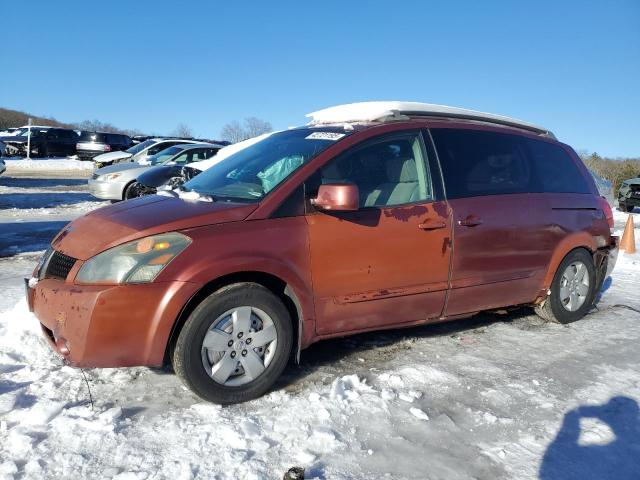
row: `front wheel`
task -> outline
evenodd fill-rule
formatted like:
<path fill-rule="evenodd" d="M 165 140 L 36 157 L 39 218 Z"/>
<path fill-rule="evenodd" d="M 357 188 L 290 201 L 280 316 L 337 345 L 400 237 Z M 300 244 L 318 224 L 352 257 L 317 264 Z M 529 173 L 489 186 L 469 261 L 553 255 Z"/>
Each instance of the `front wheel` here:
<path fill-rule="evenodd" d="M 585 249 L 578 249 L 569 253 L 559 265 L 550 288 L 550 294 L 542 304 L 535 307 L 536 313 L 545 320 L 566 324 L 576 321 L 584 317 L 591 307 L 597 292 L 596 272 L 592 256 Z"/>
<path fill-rule="evenodd" d="M 259 397 L 269 390 L 283 371 L 288 361 L 292 346 L 293 330 L 289 313 L 279 298 L 263 286 L 253 283 L 239 283 L 222 288 L 203 300 L 190 315 L 178 336 L 172 356 L 173 369 L 189 389 L 205 400 L 221 404 L 240 403 Z"/>
<path fill-rule="evenodd" d="M 140 183 L 134 181 L 134 182 L 129 185 L 126 189 L 124 193 L 124 200 L 132 199 L 141 196 L 141 187 Z"/>

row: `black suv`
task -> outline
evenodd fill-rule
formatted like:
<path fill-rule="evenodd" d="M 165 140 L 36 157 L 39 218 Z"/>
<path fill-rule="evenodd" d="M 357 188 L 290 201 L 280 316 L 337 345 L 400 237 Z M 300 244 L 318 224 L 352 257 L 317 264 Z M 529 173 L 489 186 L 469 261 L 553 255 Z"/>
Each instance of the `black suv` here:
<path fill-rule="evenodd" d="M 30 151 L 32 157 L 65 156 L 76 154 L 76 144 L 79 137 L 77 132 L 70 129 L 43 127 L 31 128 Z M 3 140 L 7 145 L 13 147 L 19 155 L 26 155 L 27 151 L 28 139 L 27 135 L 23 135 L 15 137 L 15 140 L 11 139 Z"/>
<path fill-rule="evenodd" d="M 129 136 L 122 134 L 95 132 L 89 132 L 83 131 L 76 146 L 77 154 L 81 160 L 90 160 L 100 154 L 112 151 L 121 151 L 129 149 L 133 144 L 132 140 Z"/>

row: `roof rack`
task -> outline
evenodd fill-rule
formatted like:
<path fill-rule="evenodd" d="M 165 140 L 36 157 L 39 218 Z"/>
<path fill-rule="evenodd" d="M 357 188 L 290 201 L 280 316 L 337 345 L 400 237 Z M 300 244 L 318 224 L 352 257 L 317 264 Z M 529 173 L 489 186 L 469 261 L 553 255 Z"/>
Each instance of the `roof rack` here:
<path fill-rule="evenodd" d="M 416 102 L 381 101 L 364 102 L 340 105 L 313 112 L 306 115 L 311 120 L 310 125 L 373 122 L 384 122 L 402 120 L 406 120 L 410 117 L 431 117 L 470 120 L 502 125 L 522 129 L 540 135 L 556 138 L 552 132 L 545 128 L 510 117 L 461 108 L 441 105 Z"/>

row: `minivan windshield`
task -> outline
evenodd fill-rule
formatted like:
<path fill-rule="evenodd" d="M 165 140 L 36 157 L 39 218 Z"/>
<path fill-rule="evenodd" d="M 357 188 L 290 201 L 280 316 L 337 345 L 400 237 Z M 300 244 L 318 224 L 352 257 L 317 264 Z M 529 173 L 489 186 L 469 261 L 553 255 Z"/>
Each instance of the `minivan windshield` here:
<path fill-rule="evenodd" d="M 217 163 L 185 184 L 182 188 L 188 191 L 194 191 L 199 194 L 211 196 L 215 199 L 222 199 L 246 202 L 257 202 L 274 189 L 291 174 L 338 140 L 350 133 L 336 126 L 326 128 L 299 128 L 275 133 L 252 145 L 245 148 Z"/>
<path fill-rule="evenodd" d="M 150 139 L 143 142 L 137 144 L 126 150 L 126 153 L 130 153 L 130 154 L 134 155 L 148 147 L 158 142 Z"/>

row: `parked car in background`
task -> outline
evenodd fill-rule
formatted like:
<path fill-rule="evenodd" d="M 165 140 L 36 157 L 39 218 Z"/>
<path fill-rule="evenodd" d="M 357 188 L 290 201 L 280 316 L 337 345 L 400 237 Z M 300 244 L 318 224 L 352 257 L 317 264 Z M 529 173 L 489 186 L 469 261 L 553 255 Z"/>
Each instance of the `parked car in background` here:
<path fill-rule="evenodd" d="M 137 177 L 144 172 L 156 166 L 174 164 L 176 160 L 183 161 L 192 158 L 186 150 L 193 148 L 200 148 L 218 151 L 219 147 L 208 144 L 179 144 L 165 149 L 148 158 L 147 163 L 128 162 L 107 166 L 96 170 L 88 182 L 90 193 L 97 198 L 115 201 L 131 199 L 141 195 L 141 188 L 137 181 Z"/>
<path fill-rule="evenodd" d="M 197 165 L 215 156 L 223 146 L 221 145 L 204 146 L 196 144 L 187 144 L 183 145 L 177 145 L 166 150 L 162 153 L 172 150 L 177 152 L 171 159 L 160 165 L 154 166 L 141 173 L 136 179 L 137 185 L 131 195 L 142 196 L 156 193 L 158 188 L 164 186 L 172 187 L 183 184 L 185 180 L 185 170 L 190 168 L 191 165 Z M 190 175 L 186 180 L 191 179 Z"/>
<path fill-rule="evenodd" d="M 291 357 L 318 340 L 374 330 L 412 326 L 472 316 L 480 311 L 531 305 L 544 319 L 567 323 L 581 319 L 591 308 L 604 279 L 615 264 L 618 241 L 611 233 L 614 218 L 610 206 L 598 193 L 593 179 L 573 149 L 557 140 L 547 129 L 506 117 L 455 108 L 407 102 L 372 102 L 335 107 L 310 114 L 312 122 L 304 127 L 277 132 L 211 166 L 180 189 L 99 209 L 75 220 L 56 237 L 27 285 L 28 305 L 40 322 L 47 341 L 69 364 L 84 367 L 160 366 L 169 358 L 177 375 L 199 396 L 212 402 L 235 403 L 258 397 L 271 389 Z"/>
<path fill-rule="evenodd" d="M 129 136 L 122 134 L 98 132 L 92 132 L 82 131 L 76 147 L 77 154 L 80 160 L 91 160 L 95 157 L 106 152 L 119 151 L 125 151 L 133 146 L 133 141 Z"/>
<path fill-rule="evenodd" d="M 269 132 L 234 144 L 229 144 L 229 142 L 211 142 L 222 147 L 215 155 L 207 159 L 200 160 L 181 166 L 165 166 L 156 167 L 145 172 L 139 176 L 137 180 L 141 185 L 141 190 L 152 193 L 162 190 L 177 188 L 197 175 L 230 156 L 256 143 L 273 134 L 273 132 Z"/>
<path fill-rule="evenodd" d="M 634 208 L 640 206 L 640 177 L 629 179 L 622 182 L 621 186 L 618 193 L 618 202 L 620 210 L 628 212 L 632 212 Z"/>
<path fill-rule="evenodd" d="M 0 140 L 5 146 L 6 155 L 11 156 L 26 155 L 26 148 L 28 137 L 29 129 L 36 132 L 37 130 L 44 131 L 50 128 L 46 126 L 32 126 L 30 127 L 19 127 L 9 134 L 7 135 L 0 136 Z"/>
<path fill-rule="evenodd" d="M 179 144 L 189 144 L 194 142 L 190 140 L 156 138 L 152 138 L 133 146 L 125 151 L 111 152 L 99 155 L 93 158 L 97 168 L 101 168 L 105 166 L 126 162 L 132 162 L 145 163 L 149 157 L 153 156 L 169 147 Z"/>
<path fill-rule="evenodd" d="M 41 127 L 37 128 L 31 127 L 30 132 L 31 137 L 29 141 L 27 132 L 13 138 L 3 137 L 3 143 L 9 148 L 15 149 L 18 155 L 26 155 L 27 146 L 30 145 L 30 156 L 35 157 L 64 156 L 74 155 L 76 152 L 76 145 L 79 138 L 78 132 L 74 130 L 54 127 Z"/>
<path fill-rule="evenodd" d="M 0 137 L 3 136 L 9 136 L 15 134 L 13 133 L 17 131 L 21 128 L 19 127 L 15 127 L 11 128 L 7 128 L 3 130 L 0 131 Z"/>
<path fill-rule="evenodd" d="M 614 208 L 615 199 L 612 182 L 602 177 L 592 170 L 590 168 L 589 171 L 593 177 L 600 195 L 608 201 L 610 206 Z"/>

